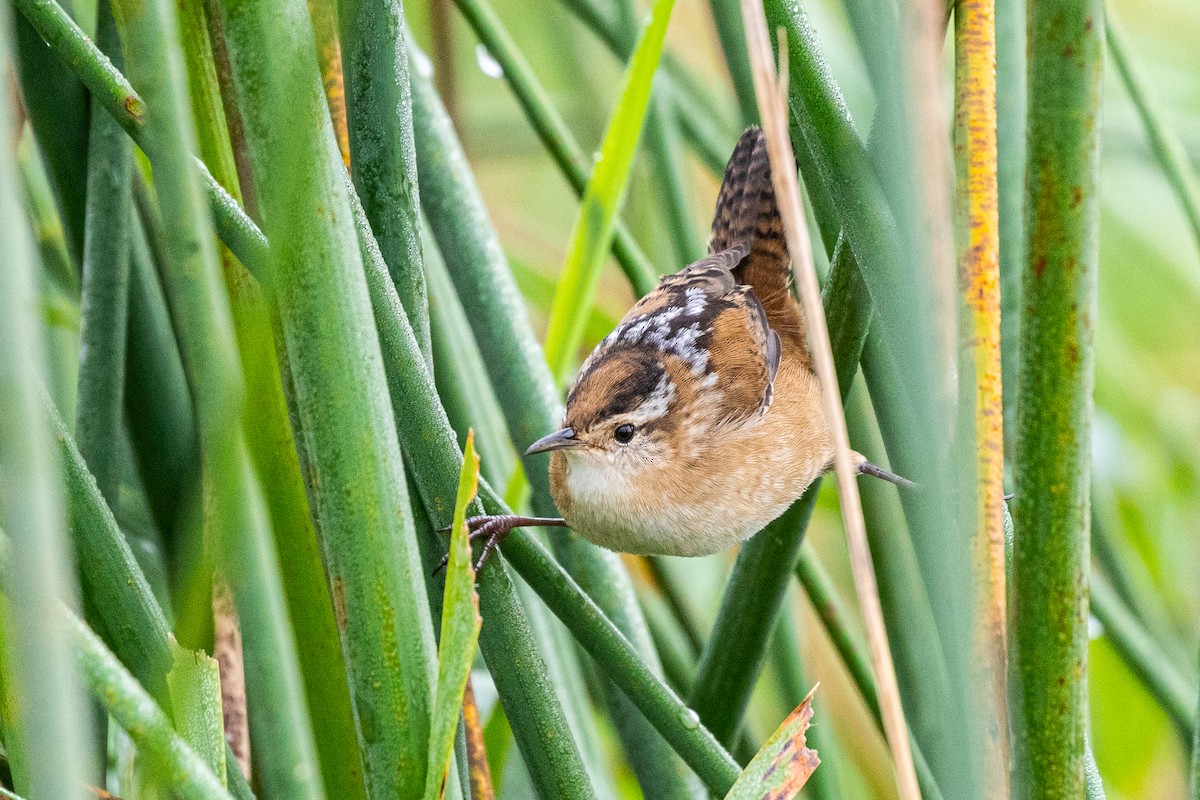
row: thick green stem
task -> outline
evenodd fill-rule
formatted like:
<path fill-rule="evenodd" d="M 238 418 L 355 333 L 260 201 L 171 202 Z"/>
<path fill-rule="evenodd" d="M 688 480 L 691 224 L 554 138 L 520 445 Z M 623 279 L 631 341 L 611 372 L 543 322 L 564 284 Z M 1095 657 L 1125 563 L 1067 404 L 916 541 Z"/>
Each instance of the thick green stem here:
<path fill-rule="evenodd" d="M 1080 797 L 1085 789 L 1087 683 L 1088 545 L 1093 367 L 1092 331 L 1095 312 L 1099 222 L 1099 112 L 1104 11 L 1101 0 L 1053 0 L 1029 6 L 1028 121 L 1026 188 L 1028 243 L 1024 272 L 1015 483 L 1014 613 L 1017 692 L 1014 733 L 1015 789 L 1019 797 L 1053 800 Z"/>
<path fill-rule="evenodd" d="M 300 654 L 305 690 L 327 795 L 348 800 L 365 797 L 365 787 L 355 734 L 353 713 L 329 586 L 326 581 L 319 539 L 310 509 L 283 388 L 271 309 L 261 287 L 226 247 L 219 251 L 246 385 L 247 418 L 256 421 L 245 429 L 248 449 L 263 486 L 292 627 Z M 243 199 L 207 23 L 203 0 L 183 0 L 180 5 L 183 45 L 188 67 L 189 86 L 201 155 L 216 180 L 239 200 Z"/>
<path fill-rule="evenodd" d="M 118 477 L 118 449 L 123 433 L 123 398 L 130 269 L 132 144 L 116 122 L 103 111 L 98 100 L 93 99 L 88 146 L 88 186 L 83 257 L 81 308 L 82 323 L 76 430 L 77 442 L 108 503 L 116 505 Z M 99 2 L 97 44 L 118 66 L 122 65 L 117 34 L 109 2 Z"/>
<path fill-rule="evenodd" d="M 352 177 L 395 287 L 426 359 L 431 358 L 428 307 L 418 214 L 419 201 L 405 25 L 401 0 L 340 0 L 337 4 Z"/>

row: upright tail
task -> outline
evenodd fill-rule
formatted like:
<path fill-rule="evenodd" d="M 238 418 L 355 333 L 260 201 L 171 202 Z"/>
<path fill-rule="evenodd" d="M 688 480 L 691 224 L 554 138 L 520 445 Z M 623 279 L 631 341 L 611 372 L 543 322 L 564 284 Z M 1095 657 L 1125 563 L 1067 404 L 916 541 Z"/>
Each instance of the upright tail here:
<path fill-rule="evenodd" d="M 716 204 L 709 245 L 711 253 L 722 251 L 744 242 L 749 245 L 749 253 L 732 271 L 737 282 L 751 287 L 762 305 L 770 325 L 794 353 L 809 361 L 803 319 L 799 305 L 791 292 L 792 274 L 782 223 L 773 188 L 765 138 L 761 129 L 756 126 L 745 129 L 730 158 Z"/>

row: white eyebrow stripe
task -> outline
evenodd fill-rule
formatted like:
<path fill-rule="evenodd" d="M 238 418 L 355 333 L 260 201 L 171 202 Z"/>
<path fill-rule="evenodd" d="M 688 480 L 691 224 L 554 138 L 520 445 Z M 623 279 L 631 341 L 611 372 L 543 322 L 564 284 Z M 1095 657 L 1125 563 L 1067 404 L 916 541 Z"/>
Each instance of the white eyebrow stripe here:
<path fill-rule="evenodd" d="M 664 374 L 651 394 L 636 408 L 628 415 L 630 420 L 641 424 L 645 424 L 662 418 L 668 413 L 670 405 L 676 394 L 675 386 L 669 375 Z"/>

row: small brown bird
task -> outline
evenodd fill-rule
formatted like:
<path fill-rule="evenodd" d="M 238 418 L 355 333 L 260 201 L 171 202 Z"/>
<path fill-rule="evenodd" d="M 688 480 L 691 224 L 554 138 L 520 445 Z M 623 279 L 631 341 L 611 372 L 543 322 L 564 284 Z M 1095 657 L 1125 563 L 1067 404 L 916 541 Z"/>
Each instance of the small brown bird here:
<path fill-rule="evenodd" d="M 804 318 L 791 289 L 792 271 L 772 185 L 763 131 L 754 126 L 744 133 L 730 157 L 717 202 L 707 257 L 662 280 L 657 288 L 638 302 L 584 362 L 567 397 L 564 427 L 532 444 L 526 454 L 550 452 L 551 493 L 563 519 L 508 516 L 476 517 L 469 521 L 472 537 L 487 539 L 481 562 L 511 528 L 529 525 L 568 525 L 597 545 L 628 553 L 697 556 L 718 552 L 753 535 L 792 504 L 817 477 L 832 467 L 834 452 L 807 343 Z M 859 471 L 905 485 L 908 481 L 873 465 L 856 453 Z"/>

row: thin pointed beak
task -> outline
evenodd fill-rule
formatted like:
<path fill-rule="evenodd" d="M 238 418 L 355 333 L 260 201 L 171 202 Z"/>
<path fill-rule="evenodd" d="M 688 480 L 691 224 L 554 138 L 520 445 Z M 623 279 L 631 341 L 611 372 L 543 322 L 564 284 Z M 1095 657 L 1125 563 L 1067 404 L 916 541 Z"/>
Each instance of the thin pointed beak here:
<path fill-rule="evenodd" d="M 573 428 L 567 427 L 543 437 L 532 444 L 526 451 L 525 455 L 530 455 L 575 447 L 580 445 L 581 441 L 575 437 Z"/>

